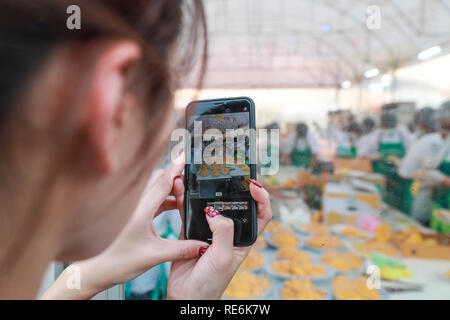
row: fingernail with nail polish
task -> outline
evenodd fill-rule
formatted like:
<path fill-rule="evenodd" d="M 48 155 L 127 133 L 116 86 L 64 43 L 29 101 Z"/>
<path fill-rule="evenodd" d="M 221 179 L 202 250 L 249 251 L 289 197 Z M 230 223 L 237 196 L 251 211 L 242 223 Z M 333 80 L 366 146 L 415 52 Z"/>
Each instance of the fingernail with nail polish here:
<path fill-rule="evenodd" d="M 184 163 L 185 159 L 185 156 L 183 150 L 185 149 L 181 149 L 178 154 L 175 160 L 174 161 L 175 164 L 179 164 Z"/>
<path fill-rule="evenodd" d="M 199 248 L 199 256 L 201 256 L 206 252 L 209 247 L 210 246 L 203 246 Z"/>
<path fill-rule="evenodd" d="M 262 188 L 261 182 L 260 184 L 258 181 L 257 181 L 251 178 L 250 177 L 249 181 L 256 186 L 260 188 Z"/>
<path fill-rule="evenodd" d="M 209 206 L 206 206 L 204 210 L 205 214 L 206 214 L 211 217 L 216 217 L 214 216 L 220 215 L 220 212 L 213 207 Z"/>

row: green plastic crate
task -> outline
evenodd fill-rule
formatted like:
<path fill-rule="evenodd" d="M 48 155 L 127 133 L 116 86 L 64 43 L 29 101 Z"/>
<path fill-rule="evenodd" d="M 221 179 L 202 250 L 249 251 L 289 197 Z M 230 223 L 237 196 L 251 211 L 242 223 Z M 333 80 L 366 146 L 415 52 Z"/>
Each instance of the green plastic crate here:
<path fill-rule="evenodd" d="M 435 230 L 442 233 L 446 234 L 450 234 L 450 224 L 447 223 L 439 219 L 436 215 L 436 211 L 442 209 L 442 208 L 437 202 L 433 202 L 432 205 L 432 212 L 430 222 L 430 227 Z"/>

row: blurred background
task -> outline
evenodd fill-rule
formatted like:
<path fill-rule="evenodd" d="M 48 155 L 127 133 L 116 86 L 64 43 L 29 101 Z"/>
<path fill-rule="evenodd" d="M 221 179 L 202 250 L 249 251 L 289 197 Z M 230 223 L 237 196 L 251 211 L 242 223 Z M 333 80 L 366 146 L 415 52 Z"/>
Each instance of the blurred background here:
<path fill-rule="evenodd" d="M 175 109 L 180 118 L 184 115 L 185 108 L 192 99 L 199 99 L 247 96 L 255 101 L 257 128 L 280 129 L 280 143 L 271 147 L 272 153 L 277 148 L 280 167 L 276 175 L 257 177 L 270 193 L 274 220 L 257 242 L 225 293 L 227 299 L 450 299 L 450 218 L 448 188 L 436 193 L 450 174 L 450 158 L 441 151 L 449 147 L 448 131 L 449 107 L 441 106 L 450 99 L 450 0 L 205 0 L 208 28 L 208 65 L 202 89 L 197 91 L 198 68 L 185 78 L 175 94 Z M 99 295 L 98 299 L 165 299 L 170 263 L 153 268 L 130 283 L 115 287 Z M 182 227 L 177 215 L 163 214 L 157 218 L 156 227 L 163 237 L 176 238 Z M 411 173 L 423 170 L 421 177 Z"/>
<path fill-rule="evenodd" d="M 325 127 L 327 110 L 348 109 L 360 116 L 379 111 L 383 104 L 394 102 L 410 102 L 417 108 L 430 105 L 436 107 L 450 96 L 450 78 L 445 70 L 450 70 L 449 42 L 450 18 L 450 3 L 444 0 L 374 1 L 341 0 L 337 1 L 309 0 L 282 0 L 278 1 L 262 0 L 230 1 L 217 0 L 205 2 L 208 21 L 209 49 L 207 73 L 200 98 L 247 95 L 254 99 L 257 106 L 257 122 L 260 127 L 275 121 L 282 123 L 299 120 L 318 123 Z M 182 111 L 193 94 L 190 90 L 195 86 L 194 81 L 185 81 L 184 88 L 177 93 L 176 107 Z"/>
<path fill-rule="evenodd" d="M 450 247 L 448 202 L 437 206 L 436 187 L 424 188 L 425 182 L 405 172 L 424 169 L 426 161 L 417 154 L 425 151 L 430 142 L 417 146 L 421 137 L 439 134 L 442 119 L 437 116 L 442 104 L 450 98 L 450 0 L 371 1 L 351 0 L 254 0 L 236 1 L 216 0 L 205 2 L 208 22 L 208 64 L 203 86 L 199 92 L 195 88 L 198 73 L 193 72 L 176 92 L 175 107 L 181 117 L 191 99 L 207 99 L 223 97 L 249 96 L 255 101 L 257 128 L 280 129 L 280 144 L 276 146 L 281 167 L 275 176 L 258 176 L 271 195 L 274 221 L 260 238 L 225 293 L 226 299 L 450 299 Z M 397 136 L 402 138 L 382 141 L 382 136 Z M 450 144 L 437 138 L 445 149 Z M 438 155 L 438 164 L 445 161 Z"/>

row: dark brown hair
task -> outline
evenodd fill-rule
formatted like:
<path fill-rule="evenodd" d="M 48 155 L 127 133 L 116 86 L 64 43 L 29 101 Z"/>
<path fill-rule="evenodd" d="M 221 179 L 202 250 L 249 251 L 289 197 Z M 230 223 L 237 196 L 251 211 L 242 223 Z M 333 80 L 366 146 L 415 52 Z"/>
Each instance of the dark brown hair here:
<path fill-rule="evenodd" d="M 84 42 L 100 37 L 110 37 L 132 39 L 140 43 L 144 50 L 145 58 L 141 62 L 131 87 L 157 106 L 152 111 L 153 118 L 170 97 L 174 84 L 173 72 L 188 70 L 198 43 L 198 35 L 203 31 L 203 55 L 202 72 L 206 64 L 206 25 L 203 7 L 201 0 L 184 1 L 180 0 L 64 0 L 42 0 L 38 1 L 22 0 L 0 0 L 0 80 L 0 120 L 7 112 L 12 100 L 26 81 L 45 60 L 52 48 L 65 42 Z M 180 55 L 178 68 L 174 71 L 170 63 L 170 53 L 182 31 L 190 31 L 189 39 L 184 43 L 190 45 Z M 66 26 L 67 15 L 66 10 L 69 5 L 77 5 L 81 8 L 82 25 L 80 30 L 69 30 Z"/>
<path fill-rule="evenodd" d="M 141 151 L 147 151 L 152 142 L 152 133 L 162 125 L 160 121 L 172 100 L 172 96 L 182 72 L 188 72 L 191 68 L 198 48 L 201 47 L 201 63 L 198 86 L 201 87 L 206 61 L 207 44 L 205 15 L 202 0 L 183 1 L 179 0 L 15 0 L 0 0 L 0 130 L 1 134 L 10 116 L 15 110 L 17 100 L 29 81 L 45 64 L 53 49 L 64 44 L 77 43 L 81 44 L 105 38 L 134 40 L 141 45 L 144 54 L 130 76 L 128 87 L 147 109 L 148 138 L 144 143 Z M 46 193 L 52 192 L 56 180 L 67 168 L 68 161 L 79 152 L 83 142 L 81 137 L 75 137 L 74 141 L 62 146 L 56 164 L 29 206 L 29 210 L 33 215 L 30 222 L 20 232 L 23 236 L 8 253 L 13 256 L 25 245 L 32 232 L 30 228 L 39 223 L 40 212 L 45 211 L 45 205 L 42 201 Z M 66 21 L 69 15 L 66 11 L 69 5 L 78 5 L 81 10 L 81 30 L 69 30 L 66 26 Z M 178 59 L 173 60 L 171 55 L 181 35 L 185 35 L 188 40 L 183 42 L 184 46 L 175 51 L 179 54 Z M 0 174 L 9 172 L 4 161 L 6 156 L 2 154 L 0 161 Z M 136 180 L 139 173 L 135 169 L 133 175 Z M 120 190 L 126 189 L 128 185 L 124 184 Z M 2 184 L 8 184 L 4 178 Z M 3 136 L 2 141 L 8 140 Z"/>

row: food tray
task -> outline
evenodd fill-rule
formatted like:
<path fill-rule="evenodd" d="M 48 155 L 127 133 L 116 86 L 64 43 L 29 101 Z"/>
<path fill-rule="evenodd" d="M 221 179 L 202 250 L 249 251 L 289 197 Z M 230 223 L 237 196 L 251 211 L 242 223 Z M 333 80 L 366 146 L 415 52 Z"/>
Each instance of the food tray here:
<path fill-rule="evenodd" d="M 333 297 L 331 288 L 329 284 L 326 284 L 322 282 L 318 282 L 320 283 L 313 283 L 315 286 L 319 288 L 327 291 L 327 292 L 324 296 L 324 300 L 333 300 Z M 273 294 L 274 299 L 279 300 L 284 300 L 281 295 L 281 290 L 284 286 L 284 281 L 280 281 L 276 283 L 275 282 L 274 286 L 272 294 Z"/>
<path fill-rule="evenodd" d="M 291 279 L 308 279 L 312 281 L 313 282 L 323 282 L 328 281 L 335 277 L 336 276 L 336 272 L 334 269 L 327 265 L 323 263 L 316 261 L 312 263 L 317 264 L 319 264 L 325 267 L 326 271 L 327 271 L 326 274 L 317 276 L 302 276 L 288 275 L 282 274 L 277 272 L 272 269 L 271 263 L 278 260 L 275 255 L 271 257 L 268 257 L 267 261 L 265 265 L 265 271 L 272 276 L 278 279 L 284 279 L 282 280 Z"/>
<path fill-rule="evenodd" d="M 357 227 L 352 225 L 342 224 L 335 224 L 330 227 L 330 233 L 349 240 L 370 240 L 374 239 L 374 235 L 369 233 L 368 232 Z M 367 238 L 363 239 L 365 238 L 354 237 L 342 234 L 342 231 L 347 227 L 349 227 L 354 229 L 367 235 Z"/>
<path fill-rule="evenodd" d="M 391 299 L 389 294 L 386 290 L 382 289 L 377 289 L 378 292 L 381 298 L 381 300 L 389 300 Z M 332 283 L 330 284 L 331 288 L 331 291 L 333 300 L 342 300 L 335 296 Z M 347 276 L 347 277 L 352 279 L 358 276 L 356 275 L 352 276 Z"/>
<path fill-rule="evenodd" d="M 278 245 L 273 242 L 273 233 L 271 232 L 266 232 L 268 233 L 264 233 L 264 239 L 266 242 L 268 247 L 279 249 L 281 246 Z M 296 248 L 300 248 L 303 247 L 304 242 L 301 238 L 296 235 L 297 239 L 298 239 L 299 243 L 296 247 Z"/>
<path fill-rule="evenodd" d="M 382 289 L 379 289 L 377 290 L 381 298 L 381 300 L 389 300 L 391 299 L 390 295 L 386 290 Z M 331 289 L 332 295 L 332 299 L 335 300 L 340 300 L 342 299 L 338 299 L 334 294 L 333 289 Z"/>
<path fill-rule="evenodd" d="M 362 260 L 362 265 L 358 268 L 347 272 L 343 271 L 339 271 L 337 270 L 333 267 L 319 260 L 322 263 L 332 268 L 336 271 L 336 275 L 342 275 L 348 277 L 353 277 L 361 275 L 366 273 L 367 267 L 369 264 L 369 260 L 364 257 L 358 255 Z M 351 252 L 354 254 L 356 253 Z"/>
<path fill-rule="evenodd" d="M 294 231 L 298 233 L 300 236 L 305 237 L 309 237 L 307 238 L 314 236 L 315 234 L 316 233 L 307 232 L 303 230 L 302 231 L 299 225 L 300 224 L 294 224 L 293 229 L 294 227 Z"/>
<path fill-rule="evenodd" d="M 270 279 L 268 279 L 270 282 L 270 286 L 265 292 L 263 295 L 256 297 L 251 297 L 240 299 L 231 298 L 224 295 L 222 296 L 221 300 L 273 300 L 274 298 L 274 294 L 276 283 Z"/>
<path fill-rule="evenodd" d="M 342 242 L 341 246 L 340 246 L 333 248 L 327 248 L 321 249 L 307 244 L 306 239 L 307 241 L 310 237 L 306 238 L 303 238 L 303 246 L 305 249 L 320 255 L 324 255 L 327 252 L 332 250 L 341 251 L 346 251 L 347 249 L 344 242 L 343 244 Z"/>

